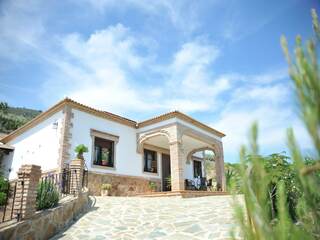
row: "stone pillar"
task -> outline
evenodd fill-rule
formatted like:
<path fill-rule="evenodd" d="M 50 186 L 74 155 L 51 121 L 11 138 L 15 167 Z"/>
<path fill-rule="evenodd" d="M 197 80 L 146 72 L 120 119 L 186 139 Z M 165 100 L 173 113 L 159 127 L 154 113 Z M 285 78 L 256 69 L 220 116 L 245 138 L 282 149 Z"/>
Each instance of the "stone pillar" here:
<path fill-rule="evenodd" d="M 218 151 L 214 154 L 216 154 L 215 163 L 216 173 L 217 187 L 221 188 L 218 190 L 226 191 L 226 182 L 225 175 L 224 162 L 223 147 L 222 143 L 218 145 Z"/>
<path fill-rule="evenodd" d="M 185 189 L 184 178 L 184 156 L 182 148 L 181 143 L 177 141 L 170 143 L 170 151 L 171 171 L 171 185 L 172 191 L 180 191 Z"/>
<path fill-rule="evenodd" d="M 14 211 L 15 215 L 19 220 L 28 218 L 32 216 L 36 211 L 36 204 L 37 188 L 41 175 L 41 167 L 36 165 L 22 165 L 17 173 L 18 177 L 16 192 L 15 198 Z"/>
<path fill-rule="evenodd" d="M 63 119 L 61 123 L 59 145 L 59 149 L 58 166 L 59 166 L 58 170 L 61 174 L 66 166 L 66 163 L 71 159 L 70 154 L 71 143 L 70 141 L 72 137 L 71 129 L 73 125 L 72 122 L 73 115 L 71 106 L 67 105 L 65 105 L 63 109 L 63 113 L 64 115 Z"/>
<path fill-rule="evenodd" d="M 84 169 L 84 160 L 82 159 L 76 159 L 72 160 L 69 166 L 70 172 L 70 193 L 75 195 L 75 196 L 79 195 L 79 194 L 82 190 L 83 171 Z"/>

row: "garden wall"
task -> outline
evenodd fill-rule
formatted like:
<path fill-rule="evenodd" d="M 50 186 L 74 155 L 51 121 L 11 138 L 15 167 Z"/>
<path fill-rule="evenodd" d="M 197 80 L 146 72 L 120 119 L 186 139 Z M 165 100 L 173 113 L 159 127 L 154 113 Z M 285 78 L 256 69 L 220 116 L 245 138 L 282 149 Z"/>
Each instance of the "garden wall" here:
<path fill-rule="evenodd" d="M 141 193 L 150 192 L 149 185 L 150 181 L 154 182 L 157 186 L 157 190 L 160 191 L 161 187 L 161 182 L 159 179 L 153 178 L 148 179 L 143 177 L 139 177 L 127 176 L 112 174 L 102 174 L 89 171 L 88 176 L 88 186 L 90 195 L 101 196 L 101 184 L 108 183 L 112 185 L 111 194 L 113 196 L 132 196 Z"/>
<path fill-rule="evenodd" d="M 0 240 L 18 239 L 28 239 L 32 240 L 41 239 L 47 239 L 53 236 L 71 223 L 78 215 L 82 213 L 87 209 L 89 200 L 87 191 L 86 191 L 79 194 L 78 197 L 69 196 L 63 199 L 56 208 L 49 209 L 42 211 L 37 212 L 30 218 L 0 229 Z"/>

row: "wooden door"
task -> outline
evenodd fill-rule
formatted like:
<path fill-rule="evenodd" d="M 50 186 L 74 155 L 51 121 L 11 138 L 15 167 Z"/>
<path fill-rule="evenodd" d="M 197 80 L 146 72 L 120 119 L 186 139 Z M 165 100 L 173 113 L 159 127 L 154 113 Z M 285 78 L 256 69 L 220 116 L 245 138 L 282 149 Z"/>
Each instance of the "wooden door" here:
<path fill-rule="evenodd" d="M 171 190 L 170 181 L 168 178 L 172 177 L 171 176 L 170 156 L 171 155 L 166 154 L 162 154 L 162 191 L 169 191 Z"/>

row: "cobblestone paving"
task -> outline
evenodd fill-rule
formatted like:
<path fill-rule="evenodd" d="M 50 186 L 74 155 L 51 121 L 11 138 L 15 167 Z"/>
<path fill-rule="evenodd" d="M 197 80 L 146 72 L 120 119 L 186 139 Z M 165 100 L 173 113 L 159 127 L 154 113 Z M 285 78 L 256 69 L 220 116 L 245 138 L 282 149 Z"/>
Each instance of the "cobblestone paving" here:
<path fill-rule="evenodd" d="M 95 197 L 96 203 L 92 210 L 87 213 L 83 216 L 68 229 L 54 237 L 54 239 L 159 239 L 167 239 L 180 240 L 185 239 L 189 240 L 198 239 L 230 239 L 230 231 L 235 225 L 233 218 L 233 210 L 231 204 L 232 198 L 229 196 L 209 196 L 211 197 L 191 198 L 185 199 L 177 197 L 147 198 L 107 197 Z"/>

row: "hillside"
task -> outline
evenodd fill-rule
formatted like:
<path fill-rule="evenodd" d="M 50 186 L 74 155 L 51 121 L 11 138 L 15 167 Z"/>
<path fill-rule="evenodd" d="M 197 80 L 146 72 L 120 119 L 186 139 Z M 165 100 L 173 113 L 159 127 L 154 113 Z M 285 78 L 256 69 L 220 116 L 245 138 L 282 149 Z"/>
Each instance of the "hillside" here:
<path fill-rule="evenodd" d="M 40 111 L 26 108 L 16 107 L 9 106 L 6 102 L 0 102 L 0 133 L 4 133 L 7 134 L 18 128 L 35 117 L 42 112 Z"/>

